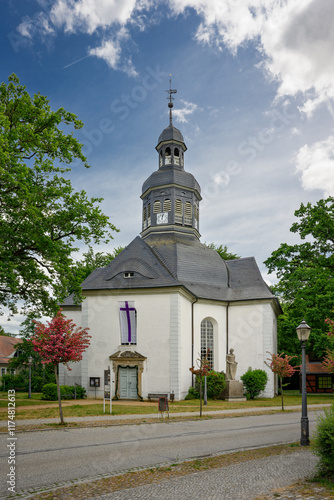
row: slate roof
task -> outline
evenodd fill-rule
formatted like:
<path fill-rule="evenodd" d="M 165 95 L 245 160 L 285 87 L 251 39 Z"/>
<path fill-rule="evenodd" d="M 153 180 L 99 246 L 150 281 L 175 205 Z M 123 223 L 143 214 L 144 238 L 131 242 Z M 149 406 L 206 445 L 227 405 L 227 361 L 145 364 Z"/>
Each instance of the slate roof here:
<path fill-rule="evenodd" d="M 175 127 L 171 124 L 169 124 L 169 126 L 163 130 L 163 131 L 160 135 L 158 140 L 158 144 L 161 142 L 173 140 L 184 143 L 184 139 L 180 130 Z"/>
<path fill-rule="evenodd" d="M 147 178 L 142 187 L 142 193 L 144 193 L 150 188 L 161 186 L 165 186 L 171 184 L 177 185 L 183 188 L 188 188 L 196 190 L 200 193 L 201 191 L 200 187 L 194 176 L 190 173 L 185 171 L 179 167 L 164 167 L 154 172 Z"/>
<path fill-rule="evenodd" d="M 176 286 L 182 286 L 198 298 L 226 301 L 237 301 L 259 299 L 276 299 L 262 278 L 254 257 L 227 261 L 222 260 L 216 251 L 209 248 L 193 236 L 175 234 L 152 234 L 144 240 L 138 236 L 105 268 L 95 270 L 82 284 L 83 291 L 88 290 L 105 290 L 153 288 Z M 130 278 L 123 277 L 125 272 L 133 272 L 134 276 Z"/>

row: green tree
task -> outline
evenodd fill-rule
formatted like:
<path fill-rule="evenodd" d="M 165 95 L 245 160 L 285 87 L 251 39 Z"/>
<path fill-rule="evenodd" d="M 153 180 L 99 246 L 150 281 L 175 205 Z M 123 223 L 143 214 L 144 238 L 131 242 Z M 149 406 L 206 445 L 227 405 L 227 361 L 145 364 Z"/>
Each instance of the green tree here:
<path fill-rule="evenodd" d="M 290 361 L 297 356 L 289 356 L 283 353 L 279 354 L 271 353 L 268 350 L 267 352 L 271 357 L 265 363 L 272 371 L 274 373 L 279 377 L 281 390 L 281 403 L 282 411 L 284 411 L 284 402 L 283 387 L 289 384 L 283 384 L 283 378 L 291 377 L 298 369 L 300 367 L 294 367 L 290 365 Z"/>
<path fill-rule="evenodd" d="M 123 249 L 123 247 L 116 247 L 112 253 L 104 253 L 100 252 L 94 253 L 93 248 L 89 247 L 88 251 L 84 253 L 82 259 L 74 263 L 71 267 L 71 277 L 69 281 L 68 295 L 75 293 L 78 288 L 82 283 L 95 269 L 100 268 L 106 267 Z"/>
<path fill-rule="evenodd" d="M 7 336 L 11 337 L 16 336 L 9 333 L 6 333 L 3 327 L 0 324 L 0 336 Z"/>
<path fill-rule="evenodd" d="M 60 301 L 66 296 L 71 276 L 72 252 L 77 250 L 77 241 L 86 244 L 108 242 L 116 228 L 102 212 L 99 206 L 101 198 L 87 198 L 85 191 L 75 191 L 69 179 L 62 176 L 71 172 L 69 166 L 73 160 L 80 160 L 85 167 L 89 167 L 82 151 L 82 146 L 73 135 L 73 129 L 80 129 L 83 125 L 76 116 L 62 108 L 52 111 L 46 97 L 38 93 L 31 97 L 16 75 L 10 75 L 8 84 L 0 84 L 0 311 L 7 306 L 12 313 L 17 311 L 16 303 L 22 300 L 25 310 L 35 309 L 42 313 L 54 314 Z M 81 288 L 77 286 L 75 292 L 79 296 Z M 70 127 L 70 133 L 64 133 L 65 127 Z"/>
<path fill-rule="evenodd" d="M 226 245 L 216 245 L 213 243 L 209 243 L 211 244 L 206 244 L 207 247 L 217 251 L 217 252 L 223 260 L 231 260 L 238 259 L 241 257 L 236 254 L 234 254 L 228 251 L 228 249 Z"/>
<path fill-rule="evenodd" d="M 58 364 L 62 363 L 70 370 L 68 363 L 82 360 L 82 355 L 89 345 L 91 336 L 88 335 L 87 328 L 84 329 L 77 327 L 71 319 L 66 319 L 59 310 L 56 316 L 46 325 L 39 322 L 35 322 L 35 335 L 30 339 L 34 349 L 41 357 L 44 364 L 49 364 L 53 365 L 56 380 L 58 396 L 60 419 L 60 423 L 64 424 L 63 414 L 61 402 L 61 397 L 58 373 Z"/>
<path fill-rule="evenodd" d="M 210 369 L 210 365 L 208 359 L 207 360 L 209 353 L 209 349 L 208 348 L 206 355 L 206 357 L 202 357 L 197 359 L 197 366 L 199 367 L 195 368 L 194 366 L 189 369 L 193 375 L 194 374 L 199 380 L 199 388 L 200 410 L 200 417 L 202 417 L 202 398 L 203 392 L 202 388 L 203 388 L 202 382 L 204 377 L 209 373 Z"/>
<path fill-rule="evenodd" d="M 303 318 L 312 328 L 308 346 L 318 357 L 322 356 L 328 344 L 324 320 L 330 316 L 333 308 L 334 286 L 334 198 L 330 197 L 318 201 L 313 207 L 310 203 L 301 205 L 299 209 L 295 211 L 295 216 L 299 218 L 298 222 L 293 223 L 290 231 L 299 234 L 302 241 L 294 245 L 282 244 L 265 262 L 269 272 L 276 272 L 279 282 L 273 288 L 274 292 L 280 297 L 284 313 L 278 320 L 278 348 L 291 355 L 300 354 L 300 348 L 295 329 Z"/>

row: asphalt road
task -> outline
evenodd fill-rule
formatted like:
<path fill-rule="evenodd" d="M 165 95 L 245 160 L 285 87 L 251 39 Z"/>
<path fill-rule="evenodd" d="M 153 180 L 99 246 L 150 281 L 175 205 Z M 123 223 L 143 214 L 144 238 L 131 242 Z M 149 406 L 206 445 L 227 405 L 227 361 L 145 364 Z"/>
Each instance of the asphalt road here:
<path fill-rule="evenodd" d="M 217 454 L 255 447 L 300 440 L 300 413 L 290 413 L 195 421 L 171 422 L 152 424 L 128 425 L 109 427 L 71 429 L 17 433 L 15 442 L 16 492 L 76 479 L 96 477 L 102 474 L 125 471 L 132 468 L 157 465 L 163 463 L 171 463 L 180 460 Z M 6 495 L 8 486 L 6 482 L 9 469 L 8 459 L 10 455 L 9 438 L 8 434 L 1 434 L 0 439 L 0 467 L 1 475 L 0 496 Z M 315 428 L 316 418 L 314 412 L 309 412 L 310 435 Z"/>

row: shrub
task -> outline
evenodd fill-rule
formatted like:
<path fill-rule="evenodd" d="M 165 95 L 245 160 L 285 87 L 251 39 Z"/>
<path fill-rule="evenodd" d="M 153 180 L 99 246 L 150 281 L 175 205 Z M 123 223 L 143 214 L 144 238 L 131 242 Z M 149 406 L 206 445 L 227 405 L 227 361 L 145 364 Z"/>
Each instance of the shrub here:
<path fill-rule="evenodd" d="M 334 404 L 329 408 L 325 409 L 324 414 L 317 416 L 317 426 L 315 434 L 313 447 L 315 454 L 319 456 L 320 459 L 317 465 L 318 473 L 319 477 L 325 477 L 328 479 L 333 481 L 334 477 Z"/>
<path fill-rule="evenodd" d="M 43 394 L 42 395 L 42 399 L 54 401 L 58 399 L 57 390 L 57 385 L 53 383 L 49 383 L 44 385 L 42 390 Z M 64 385 L 60 387 L 61 399 L 67 400 L 70 399 L 74 399 L 75 393 L 75 386 L 70 386 Z M 86 389 L 78 385 L 76 388 L 76 399 L 82 399 L 86 398 Z"/>
<path fill-rule="evenodd" d="M 199 399 L 199 391 L 196 390 L 196 388 L 191 386 L 188 391 L 188 393 L 185 398 L 185 400 L 188 400 Z"/>
<path fill-rule="evenodd" d="M 35 376 L 31 378 L 31 388 L 32 392 L 42 392 L 43 386 L 45 383 L 42 376 Z"/>
<path fill-rule="evenodd" d="M 263 370 L 259 369 L 253 369 L 249 367 L 246 373 L 240 377 L 243 382 L 247 399 L 253 399 L 257 396 L 264 390 L 267 383 L 268 379 L 267 373 Z"/>
<path fill-rule="evenodd" d="M 217 399 L 225 387 L 225 377 L 224 373 L 214 372 L 216 371 L 212 370 L 207 375 L 207 398 Z M 199 399 L 200 395 L 199 394 L 199 388 L 200 380 L 199 376 L 196 376 L 195 387 L 190 387 L 187 395 L 185 398 L 186 400 L 195 399 Z M 204 377 L 202 377 L 202 390 L 204 395 Z"/>
<path fill-rule="evenodd" d="M 211 371 L 210 371 L 207 377 L 207 395 L 209 398 L 216 399 L 218 398 L 224 389 L 226 384 L 225 381 L 225 374 L 223 373 L 216 372 L 213 370 Z"/>
<path fill-rule="evenodd" d="M 57 384 L 51 383 L 47 383 L 49 384 L 45 384 L 42 389 L 42 399 L 46 400 L 50 400 L 53 401 L 58 399 L 57 390 Z"/>
<path fill-rule="evenodd" d="M 76 388 L 76 398 L 79 399 L 85 399 L 87 397 L 86 390 L 85 388 L 79 385 L 77 385 Z M 74 386 L 73 388 L 73 393 L 74 391 Z"/>
<path fill-rule="evenodd" d="M 6 374 L 1 377 L 1 390 L 16 389 L 14 390 L 27 392 L 28 390 L 29 380 L 28 382 L 28 377 L 24 377 L 24 375 L 22 374 Z"/>

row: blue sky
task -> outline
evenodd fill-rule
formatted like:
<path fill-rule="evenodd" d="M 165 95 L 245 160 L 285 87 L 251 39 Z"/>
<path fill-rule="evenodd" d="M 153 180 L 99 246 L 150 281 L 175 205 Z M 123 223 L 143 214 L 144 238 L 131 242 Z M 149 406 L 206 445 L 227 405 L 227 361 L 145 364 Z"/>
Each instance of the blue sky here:
<path fill-rule="evenodd" d="M 103 210 L 120 230 L 111 246 L 99 247 L 99 251 L 111 251 L 113 246 L 127 245 L 141 230 L 141 185 L 159 164 L 155 148 L 160 133 L 168 125 L 167 90 L 172 73 L 172 87 L 177 89 L 174 104 L 174 125 L 182 131 L 188 149 L 185 159 L 185 169 L 194 174 L 201 186 L 203 198 L 200 210 L 201 241 L 227 245 L 230 250 L 244 257 L 255 256 L 262 273 L 270 284 L 276 277 L 268 277 L 263 262 L 282 242 L 293 243 L 297 237 L 288 231 L 294 219 L 293 212 L 303 203 L 334 194 L 334 145 L 333 128 L 334 66 L 332 57 L 334 41 L 334 3 L 329 0 L 196 0 L 1 0 L 1 81 L 6 81 L 11 73 L 15 72 L 31 94 L 38 92 L 47 95 L 53 110 L 62 107 L 76 114 L 86 126 L 76 135 L 83 145 L 91 167 L 88 171 L 79 164 L 74 164 L 70 177 L 75 188 L 85 190 L 89 196 L 103 196 Z M 17 328 L 17 321 L 4 324 L 7 330 Z"/>

